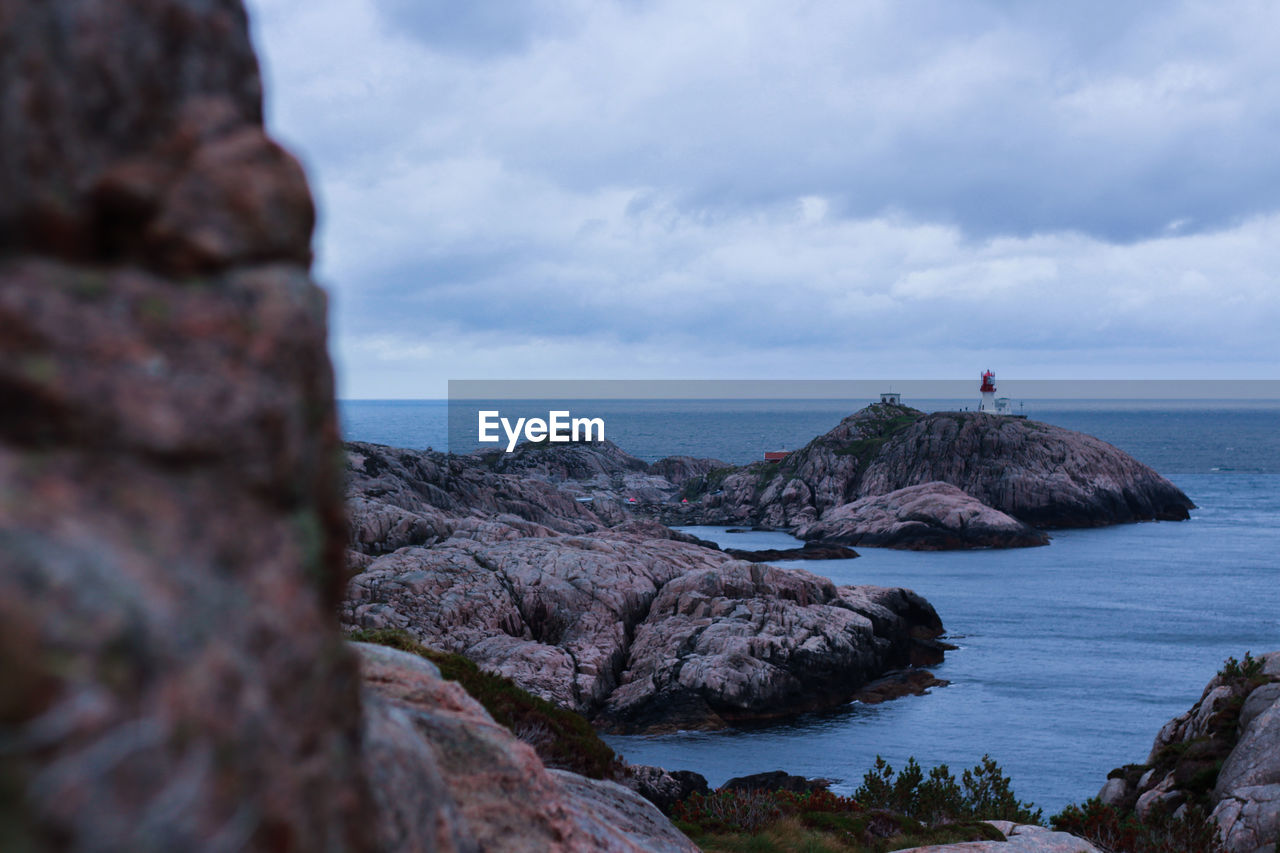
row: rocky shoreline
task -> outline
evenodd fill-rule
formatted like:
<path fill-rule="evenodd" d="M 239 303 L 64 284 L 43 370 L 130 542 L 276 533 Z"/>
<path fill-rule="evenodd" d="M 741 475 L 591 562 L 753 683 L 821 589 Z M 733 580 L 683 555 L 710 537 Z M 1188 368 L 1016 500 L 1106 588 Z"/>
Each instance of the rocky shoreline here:
<path fill-rule="evenodd" d="M 350 629 L 402 628 L 427 645 L 462 654 L 539 696 L 585 715 L 605 730 L 622 733 L 704 729 L 781 717 L 847 703 L 866 684 L 894 669 L 942 660 L 942 623 L 929 603 L 909 590 L 873 587 L 838 587 L 815 574 L 742 560 L 654 522 L 633 520 L 610 527 L 594 506 L 571 500 L 545 481 L 492 470 L 469 459 L 353 443 L 349 447 L 349 500 L 353 507 L 352 564 L 357 567 L 342 608 L 342 623 Z"/>

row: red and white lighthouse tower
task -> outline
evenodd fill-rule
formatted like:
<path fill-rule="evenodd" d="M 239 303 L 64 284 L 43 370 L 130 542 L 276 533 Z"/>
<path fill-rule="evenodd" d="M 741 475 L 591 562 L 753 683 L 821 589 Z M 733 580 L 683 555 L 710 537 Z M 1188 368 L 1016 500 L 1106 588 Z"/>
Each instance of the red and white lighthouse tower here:
<path fill-rule="evenodd" d="M 978 411 L 993 414 L 997 414 L 997 407 L 995 397 L 996 388 L 995 383 L 995 374 L 989 369 L 982 373 L 981 377 L 982 383 L 980 388 L 981 398 Z"/>

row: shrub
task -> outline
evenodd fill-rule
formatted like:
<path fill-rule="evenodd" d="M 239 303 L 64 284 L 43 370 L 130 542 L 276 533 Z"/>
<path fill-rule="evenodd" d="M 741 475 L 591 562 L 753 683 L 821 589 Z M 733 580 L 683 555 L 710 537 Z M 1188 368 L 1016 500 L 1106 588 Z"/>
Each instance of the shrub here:
<path fill-rule="evenodd" d="M 1238 661 L 1232 656 L 1227 658 L 1218 673 L 1219 677 L 1225 681 L 1243 680 L 1252 682 L 1264 678 L 1263 669 L 1264 664 L 1261 659 L 1253 658 L 1250 651 L 1246 651 L 1242 660 Z"/>
<path fill-rule="evenodd" d="M 1175 817 L 1161 803 L 1152 807 L 1145 820 L 1140 820 L 1134 812 L 1123 812 L 1092 798 L 1081 806 L 1071 805 L 1050 819 L 1053 828 L 1087 839 L 1100 849 L 1114 853 L 1220 853 L 1224 850 L 1218 835 L 1216 823 L 1209 819 L 1207 811 L 1191 803 L 1182 815 Z"/>
<path fill-rule="evenodd" d="M 547 766 L 565 769 L 596 779 L 613 779 L 621 775 L 623 763 L 582 716 L 524 691 L 507 678 L 483 671 L 473 662 L 461 655 L 434 650 L 420 644 L 408 632 L 398 629 L 357 630 L 347 635 L 350 640 L 387 646 L 419 655 L 435 663 L 444 678 L 457 682 L 488 711 L 495 721 L 529 744 Z"/>
<path fill-rule="evenodd" d="M 695 793 L 674 807 L 672 817 L 677 824 L 687 824 L 697 832 L 730 833 L 754 833 L 782 816 L 779 792 L 752 790 L 723 790 L 707 794 Z"/>
<path fill-rule="evenodd" d="M 1005 820 L 1021 823 L 1042 823 L 1042 811 L 1029 803 L 1019 802 L 1011 789 L 1011 783 L 990 755 L 984 755 L 980 764 L 963 772 L 959 784 L 945 764 L 933 768 L 926 777 L 915 758 L 910 758 L 900 775 L 878 755 L 874 768 L 866 774 L 854 797 L 866 806 L 898 812 L 932 826 L 960 821 Z"/>

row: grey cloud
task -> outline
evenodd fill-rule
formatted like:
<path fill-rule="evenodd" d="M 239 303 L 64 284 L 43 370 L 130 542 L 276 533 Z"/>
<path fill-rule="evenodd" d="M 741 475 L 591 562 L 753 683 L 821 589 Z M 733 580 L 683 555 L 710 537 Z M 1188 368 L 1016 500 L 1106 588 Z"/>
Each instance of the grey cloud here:
<path fill-rule="evenodd" d="M 431 49 L 477 58 L 490 58 L 524 50 L 534 38 L 559 32 L 573 25 L 572 10 L 564 0 L 377 0 L 377 8 L 393 31 L 410 35 Z"/>

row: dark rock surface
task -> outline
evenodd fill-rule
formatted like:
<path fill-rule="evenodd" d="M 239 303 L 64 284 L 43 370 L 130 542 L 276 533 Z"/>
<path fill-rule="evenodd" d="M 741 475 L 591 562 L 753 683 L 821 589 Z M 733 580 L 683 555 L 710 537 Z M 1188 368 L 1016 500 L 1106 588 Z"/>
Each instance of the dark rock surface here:
<path fill-rule="evenodd" d="M 826 789 L 832 784 L 829 780 L 809 778 L 791 774 L 781 770 L 751 774 L 746 776 L 733 778 L 724 783 L 718 790 L 735 791 L 788 791 L 798 793 L 808 793 Z"/>
<path fill-rule="evenodd" d="M 856 551 L 836 542 L 822 541 L 806 542 L 801 548 L 780 549 L 746 550 L 728 548 L 724 549 L 726 553 L 735 558 L 753 562 L 770 562 L 794 560 L 810 560 L 853 559 L 859 556 Z"/>
<path fill-rule="evenodd" d="M 705 795 L 711 793 L 706 778 L 696 772 L 688 771 L 673 771 L 646 765 L 628 765 L 627 774 L 622 783 L 653 803 L 665 814 L 669 814 L 675 805 L 696 793 Z"/>
<path fill-rule="evenodd" d="M 951 550 L 975 548 L 1003 548 L 1048 545 L 1049 539 L 1046 534 L 984 504 L 952 485 L 934 482 L 902 488 L 887 494 L 863 498 L 831 509 L 818 521 L 803 526 L 794 534 L 799 538 L 866 546 L 916 550 Z"/>

